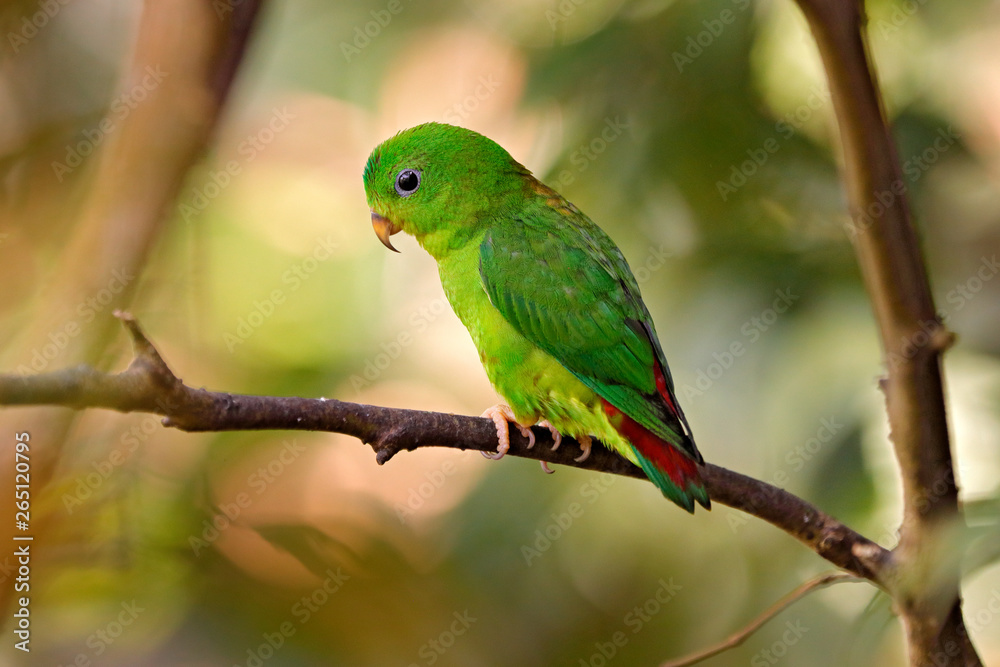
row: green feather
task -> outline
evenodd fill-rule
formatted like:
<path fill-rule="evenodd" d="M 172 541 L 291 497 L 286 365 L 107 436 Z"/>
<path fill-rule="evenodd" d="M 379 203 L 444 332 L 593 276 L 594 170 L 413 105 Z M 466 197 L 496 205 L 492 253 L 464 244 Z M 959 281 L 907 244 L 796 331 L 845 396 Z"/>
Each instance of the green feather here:
<path fill-rule="evenodd" d="M 639 465 L 648 477 L 661 491 L 666 497 L 692 514 L 694 510 L 694 505 L 691 495 L 672 481 L 668 476 L 657 468 L 634 447 L 632 448 Z M 702 487 L 693 487 L 696 494 L 700 490 L 698 497 L 704 507 L 708 504 L 707 494 Z"/>
<path fill-rule="evenodd" d="M 607 235 L 582 214 L 574 210 L 560 211 L 536 199 L 516 224 L 490 228 L 480 248 L 480 273 L 490 301 L 521 334 L 557 359 L 584 384 L 658 436 L 683 448 L 688 442 L 684 428 L 662 403 L 649 398 L 657 393 L 652 371 L 659 353 L 643 330 L 647 326 L 655 340 L 655 330 L 632 274 L 620 252 Z M 658 359 L 663 368 L 668 367 L 662 357 Z"/>

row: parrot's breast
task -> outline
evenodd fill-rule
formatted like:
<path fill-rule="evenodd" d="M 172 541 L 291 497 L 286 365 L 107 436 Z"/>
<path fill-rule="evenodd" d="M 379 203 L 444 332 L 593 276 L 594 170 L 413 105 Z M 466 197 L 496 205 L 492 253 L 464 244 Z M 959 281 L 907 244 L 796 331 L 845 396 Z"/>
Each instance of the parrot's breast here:
<path fill-rule="evenodd" d="M 579 380 L 556 359 L 519 333 L 491 303 L 483 286 L 478 267 L 479 256 L 477 244 L 471 244 L 439 261 L 440 277 L 447 297 L 454 311 L 471 335 L 491 385 L 512 409 L 519 423 L 530 425 L 546 419 L 561 433 L 572 437 L 593 436 L 634 462 L 634 454 L 627 442 L 612 425 L 604 410 L 599 396 Z"/>

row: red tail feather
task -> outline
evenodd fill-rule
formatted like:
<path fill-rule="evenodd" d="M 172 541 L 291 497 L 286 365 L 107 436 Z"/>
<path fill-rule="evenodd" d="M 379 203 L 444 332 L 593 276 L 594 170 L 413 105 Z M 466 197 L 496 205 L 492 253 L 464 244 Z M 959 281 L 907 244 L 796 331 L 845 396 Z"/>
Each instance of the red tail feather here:
<path fill-rule="evenodd" d="M 676 405 L 670 390 L 668 389 L 665 374 L 664 374 L 659 362 L 654 364 L 654 375 L 657 389 L 659 393 L 664 400 L 668 408 L 680 423 L 682 420 L 679 410 Z"/>
<path fill-rule="evenodd" d="M 639 452 L 643 456 L 653 463 L 657 468 L 667 474 L 671 481 L 681 490 L 686 490 L 691 483 L 698 487 L 703 486 L 696 462 L 672 445 L 660 438 L 602 398 L 602 405 L 612 424 Z"/>

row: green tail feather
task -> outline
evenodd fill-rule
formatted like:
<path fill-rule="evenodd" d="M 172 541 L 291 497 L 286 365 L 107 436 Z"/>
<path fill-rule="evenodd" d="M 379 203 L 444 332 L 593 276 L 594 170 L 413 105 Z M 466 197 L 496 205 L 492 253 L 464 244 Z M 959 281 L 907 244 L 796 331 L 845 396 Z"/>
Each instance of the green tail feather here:
<path fill-rule="evenodd" d="M 668 475 L 657 468 L 633 446 L 632 449 L 641 468 L 650 480 L 660 489 L 664 496 L 690 513 L 694 514 L 694 501 L 696 500 L 706 509 L 710 509 L 710 501 L 706 490 L 704 486 L 692 483 L 683 489 L 673 482 Z"/>

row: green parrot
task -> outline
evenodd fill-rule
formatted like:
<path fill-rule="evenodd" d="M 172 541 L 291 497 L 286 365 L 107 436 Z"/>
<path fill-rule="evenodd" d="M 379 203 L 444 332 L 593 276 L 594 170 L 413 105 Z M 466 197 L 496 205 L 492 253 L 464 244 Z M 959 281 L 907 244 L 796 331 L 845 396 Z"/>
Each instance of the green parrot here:
<path fill-rule="evenodd" d="M 489 380 L 507 405 L 497 405 L 483 413 L 495 421 L 498 437 L 497 459 L 509 449 L 509 421 L 534 444 L 530 424 L 549 428 L 557 447 L 563 433 L 574 437 L 584 450 L 578 461 L 590 454 L 591 436 L 640 467 L 667 498 L 693 514 L 695 500 L 708 510 L 711 504 L 697 465 L 703 463 L 673 389 L 673 381 L 650 316 L 626 259 L 608 235 L 570 202 L 538 180 L 494 141 L 474 131 L 440 123 L 427 123 L 402 131 L 373 149 L 362 177 L 377 237 L 392 251 L 390 236 L 401 231 L 411 234 L 437 262 L 442 285 L 450 304 L 471 335 Z"/>

